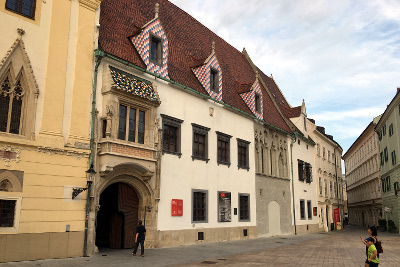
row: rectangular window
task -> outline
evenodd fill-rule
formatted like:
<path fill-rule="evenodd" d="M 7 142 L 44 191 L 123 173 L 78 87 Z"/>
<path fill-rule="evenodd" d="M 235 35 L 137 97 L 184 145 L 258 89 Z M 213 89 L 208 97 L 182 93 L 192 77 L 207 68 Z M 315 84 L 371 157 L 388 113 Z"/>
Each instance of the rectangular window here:
<path fill-rule="evenodd" d="M 3 227 L 14 227 L 15 212 L 16 204 L 16 200 L 10 200 L 0 199 L 0 228 Z"/>
<path fill-rule="evenodd" d="M 158 65 L 162 65 L 162 39 L 154 35 L 151 35 L 150 40 L 150 61 L 153 63 Z"/>
<path fill-rule="evenodd" d="M 211 68 L 210 73 L 210 90 L 216 93 L 220 92 L 219 91 L 219 79 L 218 70 Z"/>
<path fill-rule="evenodd" d="M 385 147 L 384 152 L 385 162 L 389 161 L 388 160 L 388 151 L 387 147 Z"/>
<path fill-rule="evenodd" d="M 313 219 L 312 218 L 312 207 L 311 202 L 309 199 L 307 202 L 308 217 L 309 220 Z"/>
<path fill-rule="evenodd" d="M 27 17 L 34 19 L 35 13 L 35 8 L 36 0 L 7 0 L 6 3 L 6 9 L 20 14 Z"/>
<path fill-rule="evenodd" d="M 330 162 L 330 151 L 328 149 L 328 162 Z"/>
<path fill-rule="evenodd" d="M 395 151 L 392 151 L 391 154 L 392 164 L 395 165 L 396 165 L 396 155 Z"/>
<path fill-rule="evenodd" d="M 326 156 L 325 155 L 325 148 L 323 146 L 323 158 L 324 160 Z"/>
<path fill-rule="evenodd" d="M 248 221 L 250 220 L 249 207 L 249 195 L 247 194 L 239 194 L 239 221 Z"/>
<path fill-rule="evenodd" d="M 304 200 L 300 200 L 300 214 L 301 220 L 305 220 L 306 219 L 305 216 L 305 202 Z"/>
<path fill-rule="evenodd" d="M 317 155 L 320 156 L 320 146 L 321 145 L 317 144 Z"/>
<path fill-rule="evenodd" d="M 328 193 L 327 188 L 328 184 L 327 186 L 327 181 L 325 178 L 324 182 L 325 188 L 325 197 L 328 197 Z"/>
<path fill-rule="evenodd" d="M 322 197 L 323 190 L 322 181 L 322 180 L 323 179 L 319 178 L 319 192 Z"/>
<path fill-rule="evenodd" d="M 385 136 L 386 134 L 386 125 L 383 125 L 382 131 L 382 135 Z"/>
<path fill-rule="evenodd" d="M 298 177 L 299 181 L 304 181 L 304 162 L 300 160 L 298 160 Z"/>
<path fill-rule="evenodd" d="M 193 134 L 192 155 L 192 160 L 197 159 L 204 160 L 208 162 L 208 131 L 211 129 L 192 123 Z"/>
<path fill-rule="evenodd" d="M 203 222 L 207 222 L 207 191 L 197 190 L 193 190 L 192 209 L 192 222 L 200 223 Z"/>
<path fill-rule="evenodd" d="M 330 197 L 333 198 L 333 193 L 332 190 L 333 192 L 332 182 L 331 180 L 329 184 L 330 186 Z"/>
<path fill-rule="evenodd" d="M 382 191 L 385 192 L 387 191 L 386 188 L 385 178 L 381 178 L 382 186 Z"/>
<path fill-rule="evenodd" d="M 389 136 L 391 137 L 393 134 L 393 124 L 390 124 L 389 129 Z"/>
<path fill-rule="evenodd" d="M 384 159 L 383 152 L 380 152 L 380 158 L 381 164 L 383 167 L 384 163 Z"/>
<path fill-rule="evenodd" d="M 391 191 L 391 187 L 390 176 L 387 176 L 386 179 L 386 191 Z"/>
<path fill-rule="evenodd" d="M 230 165 L 230 140 L 231 136 L 229 135 L 224 134 L 220 132 L 217 132 L 217 163 L 219 164 L 223 164 Z"/>
<path fill-rule="evenodd" d="M 261 113 L 261 98 L 259 94 L 257 93 L 255 93 L 255 109 L 257 113 Z"/>
<path fill-rule="evenodd" d="M 145 131 L 145 112 L 131 107 L 127 105 L 120 105 L 119 112 L 118 139 L 122 140 L 126 140 L 132 142 L 136 142 L 144 145 Z"/>
<path fill-rule="evenodd" d="M 238 168 L 241 168 L 249 170 L 249 146 L 250 142 L 244 140 L 238 139 L 237 138 L 238 144 Z"/>
<path fill-rule="evenodd" d="M 183 120 L 178 119 L 162 114 L 161 115 L 163 123 L 163 140 L 162 145 L 163 153 L 168 153 L 172 154 L 181 155 L 181 135 L 180 137 L 181 129 L 181 124 Z"/>
<path fill-rule="evenodd" d="M 307 183 L 311 183 L 313 181 L 312 176 L 312 167 L 309 163 L 305 163 L 305 173 L 306 177 L 305 178 Z"/>

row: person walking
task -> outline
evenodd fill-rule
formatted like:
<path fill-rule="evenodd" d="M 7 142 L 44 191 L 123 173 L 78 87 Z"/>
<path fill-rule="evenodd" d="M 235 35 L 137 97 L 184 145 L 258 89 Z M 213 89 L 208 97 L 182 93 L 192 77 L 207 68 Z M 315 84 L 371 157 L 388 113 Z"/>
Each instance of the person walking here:
<path fill-rule="evenodd" d="M 146 230 L 144 226 L 143 227 L 142 222 L 143 221 L 139 220 L 135 238 L 135 246 L 133 251 L 132 254 L 133 255 L 135 256 L 138 249 L 139 243 L 141 246 L 141 253 L 140 257 L 144 257 L 144 245 Z"/>
<path fill-rule="evenodd" d="M 361 238 L 361 241 L 365 244 L 366 248 L 366 254 L 367 258 L 369 257 L 368 255 L 369 247 L 366 240 L 371 239 L 373 242 L 374 247 L 377 241 L 377 230 L 375 226 L 369 226 L 367 231 L 369 235 L 369 237 L 367 239 Z M 372 266 L 370 266 L 369 262 L 366 261 L 365 263 L 365 267 Z M 379 257 L 379 254 L 377 254 L 377 257 Z"/>
<path fill-rule="evenodd" d="M 379 263 L 379 256 L 378 258 L 377 250 L 374 244 L 375 240 L 373 237 L 370 237 L 364 240 L 366 245 L 368 248 L 368 253 L 367 258 L 365 262 L 365 264 L 369 264 L 366 266 L 373 267 L 378 267 Z"/>

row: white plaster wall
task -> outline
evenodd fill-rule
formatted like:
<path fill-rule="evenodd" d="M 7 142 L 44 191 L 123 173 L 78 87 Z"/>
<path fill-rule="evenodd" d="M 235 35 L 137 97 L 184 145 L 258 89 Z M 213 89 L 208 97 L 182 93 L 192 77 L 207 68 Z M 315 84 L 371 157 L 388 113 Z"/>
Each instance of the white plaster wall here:
<path fill-rule="evenodd" d="M 158 82 L 158 92 L 162 103 L 158 110 L 158 117 L 163 114 L 183 120 L 181 127 L 181 147 L 182 157 L 168 154 L 164 154 L 162 158 L 161 185 L 161 197 L 158 209 L 158 230 L 172 230 L 198 228 L 230 227 L 239 226 L 256 226 L 255 174 L 254 156 L 254 128 L 252 120 L 234 113 L 211 101 L 202 99 L 162 82 Z M 192 160 L 192 122 L 210 128 L 208 135 L 208 157 L 211 161 Z M 208 222 L 192 224 L 192 189 L 199 189 L 208 190 Z M 231 163 L 230 167 L 217 164 L 217 139 L 216 130 L 231 135 L 230 144 L 230 155 Z M 232 222 L 218 222 L 218 210 L 217 197 L 218 191 L 224 191 L 231 192 Z M 250 222 L 239 222 L 238 215 L 234 215 L 234 208 L 238 208 L 238 193 L 245 193 L 250 194 Z M 238 169 L 237 164 L 237 138 L 252 142 L 249 146 L 249 162 L 250 170 Z M 171 199 L 183 199 L 183 216 L 177 217 L 171 216 Z M 214 108 L 214 116 L 210 116 L 210 108 Z"/>
<path fill-rule="evenodd" d="M 311 144 L 307 144 L 304 140 L 300 139 L 300 146 L 297 139 L 293 146 L 292 152 L 293 166 L 293 171 L 294 193 L 296 220 L 296 225 L 318 224 L 318 216 L 313 215 L 311 220 L 308 218 L 307 201 L 311 200 L 312 207 L 318 207 L 318 197 L 316 193 L 316 185 L 319 181 L 316 181 L 316 169 L 314 159 L 314 148 Z M 309 183 L 299 181 L 298 176 L 298 159 L 306 162 L 311 164 L 312 168 L 313 182 L 309 184 Z M 307 218 L 302 221 L 300 211 L 300 202 L 301 198 L 305 200 L 305 218 Z M 293 140 L 288 139 L 289 145 Z M 292 188 L 291 186 L 291 194 L 293 197 Z M 292 211 L 293 209 L 293 200 L 292 202 Z M 294 220 L 292 216 L 292 221 L 294 224 Z"/>

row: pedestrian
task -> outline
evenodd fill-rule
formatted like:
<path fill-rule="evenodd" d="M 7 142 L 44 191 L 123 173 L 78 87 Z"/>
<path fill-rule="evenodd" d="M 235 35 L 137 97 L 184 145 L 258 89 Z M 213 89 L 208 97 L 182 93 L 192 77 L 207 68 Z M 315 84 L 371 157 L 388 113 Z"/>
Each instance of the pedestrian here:
<path fill-rule="evenodd" d="M 146 229 L 145 228 L 142 224 L 142 222 L 140 219 L 138 222 L 138 226 L 136 231 L 135 242 L 135 246 L 133 251 L 132 254 L 133 255 L 135 256 L 138 249 L 139 243 L 141 246 L 141 253 L 140 257 L 144 257 L 144 245 Z"/>
<path fill-rule="evenodd" d="M 377 250 L 374 244 L 375 241 L 373 237 L 370 237 L 362 241 L 368 247 L 368 251 L 367 258 L 365 262 L 366 266 L 373 267 L 378 267 L 379 263 L 379 258 L 377 252 Z"/>

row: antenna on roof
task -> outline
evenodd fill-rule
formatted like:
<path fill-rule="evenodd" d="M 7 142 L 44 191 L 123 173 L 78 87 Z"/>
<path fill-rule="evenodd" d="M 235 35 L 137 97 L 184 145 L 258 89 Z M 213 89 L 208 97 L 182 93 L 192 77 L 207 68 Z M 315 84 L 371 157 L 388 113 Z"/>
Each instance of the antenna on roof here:
<path fill-rule="evenodd" d="M 212 41 L 212 54 L 216 53 L 215 52 L 215 41 Z"/>
<path fill-rule="evenodd" d="M 155 18 L 158 18 L 159 12 L 159 5 L 157 2 L 155 5 Z"/>

